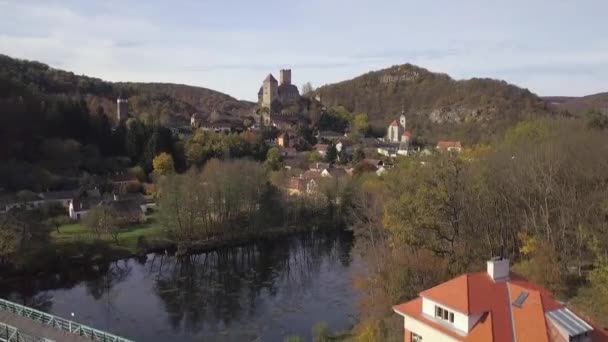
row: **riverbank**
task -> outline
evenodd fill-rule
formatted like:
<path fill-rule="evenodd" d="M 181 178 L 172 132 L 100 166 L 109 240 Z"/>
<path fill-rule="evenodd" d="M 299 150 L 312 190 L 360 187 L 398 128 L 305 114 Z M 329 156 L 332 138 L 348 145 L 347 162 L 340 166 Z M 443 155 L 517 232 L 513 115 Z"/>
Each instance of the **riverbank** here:
<path fill-rule="evenodd" d="M 77 321 L 139 341 L 155 342 L 176 340 L 185 342 L 226 340 L 237 341 L 284 341 L 285 336 L 300 336 L 306 341 L 312 340 L 313 326 L 320 322 L 326 322 L 328 333 L 348 332 L 356 322 L 356 292 L 352 286 L 351 273 L 360 266 L 352 255 L 353 233 L 320 228 L 313 232 L 309 231 L 257 241 L 234 248 L 223 248 L 182 258 L 169 254 L 149 254 L 146 259 L 131 258 L 84 268 L 71 267 L 60 273 L 20 278 L 0 283 L 0 297 L 27 305 L 51 314 L 69 317 L 73 311 Z"/>
<path fill-rule="evenodd" d="M 140 257 L 150 253 L 175 253 L 177 249 L 177 243 L 169 238 L 166 230 L 155 216 L 151 216 L 145 223 L 134 225 L 125 229 L 119 234 L 116 241 L 108 234 L 97 235 L 82 223 L 73 223 L 61 226 L 58 230 L 51 233 L 49 243 L 33 248 L 22 258 L 22 262 L 12 269 L 2 271 L 0 278 L 8 279 L 17 277 L 55 273 L 72 267 L 89 267 L 128 258 Z M 202 241 L 193 241 L 188 247 L 187 254 L 202 253 L 222 248 L 240 246 L 261 240 L 277 238 L 307 231 L 313 231 L 323 229 L 339 229 L 336 227 L 283 226 L 268 228 L 263 230 L 241 233 L 235 233 Z"/>

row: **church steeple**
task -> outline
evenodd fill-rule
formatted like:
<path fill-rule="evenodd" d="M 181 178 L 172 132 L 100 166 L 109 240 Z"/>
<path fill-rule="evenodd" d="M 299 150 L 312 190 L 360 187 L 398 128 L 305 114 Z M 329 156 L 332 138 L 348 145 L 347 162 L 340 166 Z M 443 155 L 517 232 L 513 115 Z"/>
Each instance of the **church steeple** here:
<path fill-rule="evenodd" d="M 405 113 L 404 106 L 402 106 L 402 109 L 399 122 L 400 122 L 400 125 L 405 132 L 406 129 L 406 118 Z"/>

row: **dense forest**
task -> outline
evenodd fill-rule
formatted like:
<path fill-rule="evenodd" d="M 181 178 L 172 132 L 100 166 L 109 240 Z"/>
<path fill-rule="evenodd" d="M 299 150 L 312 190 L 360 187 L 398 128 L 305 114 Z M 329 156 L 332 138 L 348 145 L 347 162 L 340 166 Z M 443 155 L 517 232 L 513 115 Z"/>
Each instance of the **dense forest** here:
<path fill-rule="evenodd" d="M 457 81 L 444 74 L 433 73 L 425 69 L 409 64 L 405 64 L 378 71 L 371 72 L 350 80 L 320 87 L 315 91 L 325 106 L 342 106 L 352 113 L 367 113 L 373 126 L 384 128 L 404 110 L 408 118 L 409 127 L 415 135 L 424 137 L 429 140 L 448 139 L 457 139 L 470 143 L 489 140 L 519 121 L 549 115 L 549 111 L 544 101 L 529 91 L 501 81 L 488 79 L 474 79 Z"/>
<path fill-rule="evenodd" d="M 237 100 L 225 94 L 205 88 L 176 84 L 160 83 L 114 83 L 61 70 L 52 68 L 42 63 L 16 59 L 0 54 L 0 78 L 4 84 L 0 94 L 1 98 L 22 96 L 23 88 L 50 96 L 62 96 L 82 98 L 91 112 L 96 111 L 98 107 L 102 107 L 112 120 L 116 117 L 116 98 L 122 96 L 130 99 L 130 111 L 142 119 L 155 120 L 164 123 L 168 123 L 177 120 L 183 121 L 195 112 L 209 113 L 215 110 L 243 115 L 250 114 L 253 107 L 252 103 Z M 6 87 L 7 82 L 13 85 L 13 89 Z"/>
<path fill-rule="evenodd" d="M 0 161 L 0 189 L 12 192 L 26 189 L 33 191 L 58 190 L 74 187 L 87 180 L 82 175 L 98 175 L 121 171 L 128 167 L 139 166 L 143 172 L 148 173 L 152 170 L 152 160 L 160 151 L 172 154 L 177 170 L 183 170 L 187 167 L 184 147 L 165 125 L 178 119 L 185 122 L 188 115 L 204 107 L 204 112 L 216 109 L 237 112 L 248 108 L 250 104 L 238 101 L 228 96 L 208 89 L 168 84 L 112 83 L 51 68 L 41 63 L 18 60 L 0 54 Z M 119 125 L 116 121 L 116 105 L 115 100 L 118 96 L 129 97 L 132 117 Z M 228 146 L 220 140 L 212 150 L 204 152 L 211 157 L 220 157 L 224 151 L 230 152 Z M 233 139 L 226 144 L 239 142 Z M 214 152 L 214 148 L 223 151 Z"/>
<path fill-rule="evenodd" d="M 421 291 L 465 272 L 481 271 L 490 256 L 501 255 L 507 257 L 514 263 L 513 270 L 548 289 L 584 317 L 590 317 L 603 326 L 607 326 L 608 302 L 608 167 L 606 158 L 608 143 L 605 128 L 594 121 L 563 119 L 543 119 L 523 122 L 508 130 L 501 140 L 491 145 L 480 145 L 457 154 L 438 154 L 433 156 L 403 158 L 383 177 L 360 177 L 352 218 L 357 251 L 367 265 L 354 282 L 362 295 L 360 305 L 361 322 L 356 329 L 362 341 L 402 341 L 402 320 L 392 313 L 391 306 L 414 298 Z"/>

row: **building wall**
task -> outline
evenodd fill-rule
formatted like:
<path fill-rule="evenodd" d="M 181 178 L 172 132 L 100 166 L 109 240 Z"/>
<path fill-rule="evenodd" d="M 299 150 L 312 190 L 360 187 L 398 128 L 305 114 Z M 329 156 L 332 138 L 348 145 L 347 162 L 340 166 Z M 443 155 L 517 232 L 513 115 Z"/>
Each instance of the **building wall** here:
<path fill-rule="evenodd" d="M 469 329 L 474 323 L 471 325 L 469 316 L 454 309 L 431 300 L 423 297 L 422 308 L 423 314 L 426 314 L 429 318 L 434 319 L 435 315 L 435 306 L 439 306 L 448 310 L 454 313 L 454 324 L 441 320 L 437 319 L 437 321 L 446 326 L 453 326 L 454 329 L 464 334 L 468 333 Z M 476 319 L 473 316 L 472 319 Z M 479 316 L 476 318 L 479 319 Z"/>
<path fill-rule="evenodd" d="M 276 83 L 274 82 L 266 82 L 263 86 L 263 90 L 262 105 L 268 107 L 269 109 L 271 105 L 274 100 L 278 99 L 278 87 Z"/>
<path fill-rule="evenodd" d="M 404 339 L 405 342 L 412 342 L 412 336 L 411 332 L 406 329 L 404 329 L 405 338 Z"/>
<path fill-rule="evenodd" d="M 421 336 L 423 341 L 444 342 L 456 342 L 459 341 L 423 323 L 408 316 L 404 316 L 404 327 L 406 331 L 413 332 Z"/>
<path fill-rule="evenodd" d="M 399 138 L 398 131 L 398 127 L 396 126 L 389 126 L 387 130 L 387 139 L 392 142 L 397 142 Z"/>

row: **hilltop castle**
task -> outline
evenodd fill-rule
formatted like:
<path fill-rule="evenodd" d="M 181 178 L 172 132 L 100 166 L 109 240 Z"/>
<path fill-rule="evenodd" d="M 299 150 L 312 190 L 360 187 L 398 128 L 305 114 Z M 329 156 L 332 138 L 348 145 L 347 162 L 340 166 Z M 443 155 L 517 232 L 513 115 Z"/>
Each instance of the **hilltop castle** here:
<path fill-rule="evenodd" d="M 269 74 L 264 81 L 258 92 L 258 102 L 259 106 L 269 108 L 272 112 L 274 103 L 279 103 L 283 106 L 285 106 L 297 103 L 300 97 L 298 88 L 291 83 L 291 69 L 282 69 L 280 72 L 280 85 L 271 73 Z"/>

